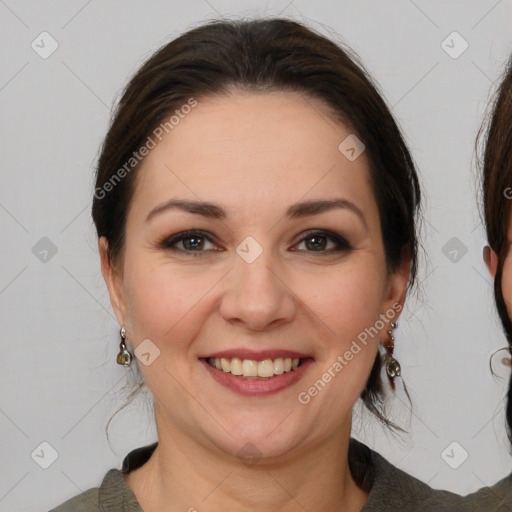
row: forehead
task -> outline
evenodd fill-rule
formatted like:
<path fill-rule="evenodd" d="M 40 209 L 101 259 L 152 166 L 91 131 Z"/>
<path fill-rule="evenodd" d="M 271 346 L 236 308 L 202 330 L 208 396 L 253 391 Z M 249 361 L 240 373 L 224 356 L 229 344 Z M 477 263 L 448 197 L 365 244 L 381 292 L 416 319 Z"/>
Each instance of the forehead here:
<path fill-rule="evenodd" d="M 282 208 L 301 199 L 345 196 L 367 210 L 370 216 L 376 214 L 376 206 L 370 181 L 367 158 L 364 153 L 352 162 L 339 149 L 340 144 L 352 135 L 350 129 L 334 118 L 324 103 L 319 100 L 290 92 L 272 92 L 258 93 L 237 91 L 230 94 L 200 99 L 190 113 L 184 116 L 149 154 L 140 169 L 133 201 L 135 210 L 146 210 L 171 197 L 200 198 L 259 215 L 263 200 L 269 208 Z"/>

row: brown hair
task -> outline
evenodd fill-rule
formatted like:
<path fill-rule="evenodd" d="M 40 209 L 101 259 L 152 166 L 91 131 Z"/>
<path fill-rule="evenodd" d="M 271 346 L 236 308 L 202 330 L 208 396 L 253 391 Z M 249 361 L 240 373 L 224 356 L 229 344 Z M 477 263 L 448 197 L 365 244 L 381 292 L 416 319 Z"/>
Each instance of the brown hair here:
<path fill-rule="evenodd" d="M 420 188 L 413 160 L 394 118 L 375 85 L 357 58 L 348 50 L 301 24 L 287 19 L 274 18 L 243 21 L 214 21 L 191 30 L 165 45 L 149 58 L 131 80 L 124 91 L 103 144 L 97 168 L 96 189 L 103 192 L 94 196 L 92 214 L 98 236 L 105 236 L 108 241 L 109 257 L 112 263 L 119 263 L 122 258 L 127 212 L 134 191 L 137 166 L 105 194 L 105 186 L 142 145 L 160 123 L 192 98 L 198 100 L 209 95 L 227 94 L 232 87 L 258 91 L 295 91 L 323 101 L 331 110 L 334 117 L 350 128 L 365 145 L 373 188 L 378 206 L 388 272 L 396 269 L 404 257 L 411 260 L 409 287 L 414 283 L 417 269 L 417 246 L 416 221 L 420 203 Z M 361 397 L 366 406 L 386 424 L 391 425 L 383 413 L 383 390 L 380 376 L 381 358 L 378 353 L 369 379 Z"/>
<path fill-rule="evenodd" d="M 512 353 L 512 323 L 507 310 L 502 288 L 502 276 L 504 263 L 508 252 L 507 234 L 509 226 L 510 206 L 512 195 L 512 59 L 500 84 L 498 92 L 492 104 L 490 113 L 480 129 L 477 140 L 477 145 L 485 135 L 483 157 L 479 159 L 482 175 L 481 183 L 482 189 L 483 211 L 488 241 L 491 248 L 499 258 L 494 283 L 494 292 L 497 309 L 503 326 L 510 352 Z M 512 442 L 512 374 L 507 395 L 506 416 L 509 437 Z"/>

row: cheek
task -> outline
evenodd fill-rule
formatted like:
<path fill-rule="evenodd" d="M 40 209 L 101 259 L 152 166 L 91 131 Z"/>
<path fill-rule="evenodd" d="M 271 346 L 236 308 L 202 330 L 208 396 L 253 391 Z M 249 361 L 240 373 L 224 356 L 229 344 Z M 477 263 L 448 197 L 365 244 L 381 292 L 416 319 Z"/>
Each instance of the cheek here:
<path fill-rule="evenodd" d="M 369 263 L 347 273 L 341 273 L 325 280 L 325 292 L 315 298 L 316 304 L 309 303 L 316 313 L 329 328 L 329 335 L 324 340 L 325 358 L 322 362 L 322 372 L 333 370 L 333 365 L 341 361 L 342 370 L 337 366 L 341 378 L 335 379 L 337 383 L 333 388 L 338 387 L 337 394 L 338 399 L 343 396 L 352 397 L 360 394 L 365 385 L 376 356 L 381 332 L 387 328 L 387 324 L 381 319 L 381 314 L 387 315 L 387 319 L 394 319 L 396 310 L 387 311 L 383 310 L 383 299 L 386 283 L 384 267 Z"/>
<path fill-rule="evenodd" d="M 385 284 L 385 280 L 382 269 L 370 263 L 322 276 L 317 282 L 317 290 L 321 285 L 321 290 L 311 294 L 311 287 L 304 291 L 304 300 L 332 330 L 331 334 L 343 333 L 342 339 L 346 342 L 348 337 L 357 336 L 361 331 L 375 323 L 381 312 Z M 309 278 L 304 277 L 304 282 L 311 284 Z"/>
<path fill-rule="evenodd" d="M 188 277 L 187 272 L 174 272 L 168 264 L 153 265 L 151 259 L 141 253 L 133 253 L 125 262 L 125 298 L 127 306 L 128 320 L 131 324 L 131 329 L 134 345 L 146 338 L 150 339 L 159 346 L 166 339 L 178 340 L 182 338 L 176 334 L 185 327 L 191 327 L 186 315 L 193 314 L 194 307 L 198 304 L 205 292 L 205 288 L 209 283 L 200 288 L 192 286 L 193 278 Z"/>

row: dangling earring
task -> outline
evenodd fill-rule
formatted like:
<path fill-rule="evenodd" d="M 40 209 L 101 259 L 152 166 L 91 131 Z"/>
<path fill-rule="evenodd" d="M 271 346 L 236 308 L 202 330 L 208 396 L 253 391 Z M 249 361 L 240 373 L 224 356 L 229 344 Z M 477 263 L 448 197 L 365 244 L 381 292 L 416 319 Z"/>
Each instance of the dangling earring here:
<path fill-rule="evenodd" d="M 126 367 L 130 367 L 132 359 L 132 355 L 127 349 L 125 341 L 126 341 L 126 333 L 124 325 L 123 325 L 120 331 L 120 335 L 121 339 L 120 344 L 120 351 L 117 356 L 117 362 L 118 364 Z"/>
<path fill-rule="evenodd" d="M 384 362 L 386 373 L 387 374 L 391 389 L 395 390 L 394 378 L 401 375 L 401 368 L 399 362 L 395 359 L 393 355 L 394 347 L 394 338 L 392 329 L 397 328 L 397 323 L 391 322 L 391 329 L 387 331 L 389 335 L 389 341 L 385 344 L 386 354 L 384 357 Z"/>

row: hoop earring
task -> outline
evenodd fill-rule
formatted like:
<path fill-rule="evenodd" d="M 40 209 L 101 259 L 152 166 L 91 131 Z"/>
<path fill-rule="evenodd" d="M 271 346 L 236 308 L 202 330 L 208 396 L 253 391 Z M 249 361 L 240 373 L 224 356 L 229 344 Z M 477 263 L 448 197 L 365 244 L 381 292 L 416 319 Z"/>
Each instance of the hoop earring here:
<path fill-rule="evenodd" d="M 384 357 L 384 364 L 386 372 L 391 388 L 394 392 L 395 388 L 394 378 L 401 376 L 401 368 L 399 363 L 393 355 L 394 347 L 394 342 L 393 329 L 397 327 L 397 323 L 391 322 L 391 329 L 387 331 L 390 338 L 386 345 L 385 344 L 386 354 Z"/>
<path fill-rule="evenodd" d="M 124 325 L 123 325 L 120 331 L 120 335 L 121 339 L 120 344 L 120 351 L 117 356 L 116 363 L 125 367 L 130 367 L 132 359 L 132 355 L 127 349 L 125 341 L 126 341 L 126 333 Z"/>

